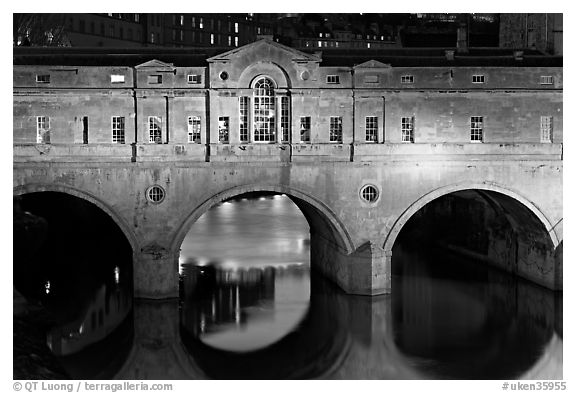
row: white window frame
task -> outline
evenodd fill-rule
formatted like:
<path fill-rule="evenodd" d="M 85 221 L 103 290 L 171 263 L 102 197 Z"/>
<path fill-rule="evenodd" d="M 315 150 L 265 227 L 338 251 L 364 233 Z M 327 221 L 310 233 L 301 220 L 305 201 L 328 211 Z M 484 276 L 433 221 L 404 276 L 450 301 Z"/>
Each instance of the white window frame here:
<path fill-rule="evenodd" d="M 414 75 L 410 75 L 408 74 L 406 75 L 402 75 L 401 78 L 401 83 L 404 84 L 413 84 L 414 82 Z"/>
<path fill-rule="evenodd" d="M 126 124 L 124 116 L 112 116 L 111 119 L 112 141 L 112 143 L 125 144 L 125 136 Z"/>
<path fill-rule="evenodd" d="M 343 137 L 342 133 L 343 135 L 342 116 L 331 116 L 329 122 L 329 143 L 342 143 Z"/>
<path fill-rule="evenodd" d="M 280 96 L 280 137 L 282 142 L 289 143 L 290 141 L 290 129 L 291 131 L 290 122 L 290 100 L 289 96 Z"/>
<path fill-rule="evenodd" d="M 326 78 L 326 83 L 331 84 L 340 84 L 340 82 L 339 75 L 327 75 Z"/>
<path fill-rule="evenodd" d="M 148 84 L 162 84 L 163 80 L 162 75 L 156 74 L 152 74 L 154 75 L 149 75 L 147 76 L 147 80 Z"/>
<path fill-rule="evenodd" d="M 250 98 L 247 96 L 239 96 L 239 137 L 241 143 L 248 143 L 250 140 L 250 123 L 249 119 L 250 113 Z"/>
<path fill-rule="evenodd" d="M 474 74 L 476 75 L 472 75 L 472 83 L 478 84 L 482 84 L 485 83 L 485 75 L 481 74 Z"/>
<path fill-rule="evenodd" d="M 162 136 L 162 116 L 149 116 L 148 119 L 149 141 L 149 143 L 161 144 L 163 143 Z"/>
<path fill-rule="evenodd" d="M 125 83 L 125 75 L 119 74 L 111 74 L 110 76 L 112 85 L 113 84 L 120 83 Z"/>
<path fill-rule="evenodd" d="M 200 84 L 201 82 L 201 78 L 202 78 L 201 74 L 188 74 L 187 79 L 189 84 Z"/>
<path fill-rule="evenodd" d="M 483 125 L 484 121 L 483 116 L 470 116 L 470 142 L 475 143 L 483 143 L 484 139 L 483 129 Z"/>
<path fill-rule="evenodd" d="M 275 84 L 271 78 L 265 76 L 260 78 L 255 82 L 253 90 L 252 112 L 253 126 L 253 141 L 256 143 L 276 143 L 278 139 L 276 128 L 277 117 L 276 114 L 276 103 Z"/>
<path fill-rule="evenodd" d="M 218 119 L 218 139 L 219 143 L 225 144 L 229 144 L 230 142 L 230 118 L 227 116 L 220 116 Z"/>
<path fill-rule="evenodd" d="M 554 76 L 548 75 L 544 75 L 540 76 L 540 84 L 543 85 L 553 85 L 554 83 Z"/>
<path fill-rule="evenodd" d="M 365 141 L 369 143 L 378 143 L 378 116 L 366 116 L 365 119 Z"/>
<path fill-rule="evenodd" d="M 299 127 L 300 131 L 300 143 L 311 143 L 311 117 L 309 116 L 301 116 L 300 119 L 300 123 Z M 306 135 L 306 131 L 307 133 L 307 139 L 303 139 L 303 136 Z"/>
<path fill-rule="evenodd" d="M 540 139 L 541 143 L 552 143 L 553 139 L 553 116 L 541 116 L 540 119 Z"/>
<path fill-rule="evenodd" d="M 37 134 L 37 143 L 42 144 L 50 144 L 50 116 L 36 116 Z"/>
<path fill-rule="evenodd" d="M 201 118 L 198 116 L 188 116 L 187 121 L 188 143 L 196 143 L 201 144 Z"/>
<path fill-rule="evenodd" d="M 36 77 L 36 83 L 49 83 L 51 82 L 51 78 L 50 74 L 37 74 Z"/>
<path fill-rule="evenodd" d="M 401 141 L 407 143 L 414 143 L 414 118 L 415 117 L 412 116 L 408 117 L 401 117 Z"/>

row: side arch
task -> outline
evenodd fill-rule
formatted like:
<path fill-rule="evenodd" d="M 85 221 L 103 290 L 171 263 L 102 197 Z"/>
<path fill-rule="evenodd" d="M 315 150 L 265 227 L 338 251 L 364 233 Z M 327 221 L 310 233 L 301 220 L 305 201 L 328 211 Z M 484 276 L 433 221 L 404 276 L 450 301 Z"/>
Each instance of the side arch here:
<path fill-rule="evenodd" d="M 170 250 L 175 253 L 179 252 L 181 246 L 187 234 L 194 223 L 205 213 L 211 208 L 219 203 L 236 196 L 249 192 L 257 192 L 257 191 L 282 193 L 290 197 L 300 209 L 308 221 L 312 230 L 312 225 L 310 215 L 319 216 L 329 228 L 325 228 L 333 234 L 338 246 L 342 248 L 344 252 L 349 254 L 355 249 L 349 233 L 333 211 L 325 204 L 312 196 L 294 188 L 282 185 L 258 184 L 249 184 L 231 188 L 218 193 L 207 199 L 196 207 L 181 223 L 171 244 Z M 308 206 L 312 211 L 306 212 Z"/>
<path fill-rule="evenodd" d="M 445 186 L 436 189 L 422 196 L 411 204 L 398 218 L 394 223 L 383 242 L 384 251 L 390 255 L 397 237 L 404 226 L 412 216 L 428 203 L 440 197 L 454 192 L 466 190 L 480 190 L 493 191 L 510 197 L 522 204 L 534 214 L 544 226 L 554 247 L 557 248 L 561 241 L 555 231 L 554 226 L 536 205 L 519 193 L 494 183 L 488 182 L 479 183 L 471 182 L 465 182 Z"/>
<path fill-rule="evenodd" d="M 59 184 L 31 183 L 14 187 L 13 192 L 13 196 L 19 196 L 31 193 L 44 192 L 59 192 L 74 196 L 87 201 L 95 205 L 107 214 L 118 226 L 130 244 L 133 252 L 135 252 L 140 249 L 137 239 L 127 222 L 111 208 L 105 203 L 93 195 L 85 191 L 65 185 Z"/>

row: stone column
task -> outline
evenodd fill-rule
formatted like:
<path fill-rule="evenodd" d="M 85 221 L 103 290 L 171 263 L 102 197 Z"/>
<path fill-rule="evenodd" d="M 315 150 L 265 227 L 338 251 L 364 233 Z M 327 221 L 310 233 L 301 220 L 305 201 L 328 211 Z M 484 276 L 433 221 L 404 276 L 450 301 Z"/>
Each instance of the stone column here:
<path fill-rule="evenodd" d="M 311 234 L 311 267 L 315 269 L 334 282 L 349 294 L 366 295 L 370 296 L 391 293 L 391 252 L 387 253 L 373 241 L 368 241 L 354 252 L 349 254 L 328 239 L 323 238 L 316 234 Z"/>
<path fill-rule="evenodd" d="M 155 245 L 145 247 L 138 253 L 134 253 L 134 296 L 137 298 L 156 299 L 177 298 L 179 295 L 179 274 L 178 267 L 179 253 L 172 253 L 160 246 Z"/>
<path fill-rule="evenodd" d="M 134 305 L 134 337 L 132 350 L 121 369 L 113 378 L 118 379 L 133 380 L 184 379 L 206 379 L 204 375 L 191 358 L 182 344 L 179 331 L 179 317 L 178 300 L 173 299 L 162 301 L 137 300 Z"/>

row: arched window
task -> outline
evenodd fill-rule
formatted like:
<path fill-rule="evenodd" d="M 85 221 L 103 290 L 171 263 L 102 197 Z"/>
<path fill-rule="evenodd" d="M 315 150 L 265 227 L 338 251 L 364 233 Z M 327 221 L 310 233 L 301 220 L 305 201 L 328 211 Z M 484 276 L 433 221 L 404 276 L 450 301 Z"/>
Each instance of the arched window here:
<path fill-rule="evenodd" d="M 254 114 L 253 120 L 254 128 L 254 142 L 276 142 L 275 109 L 274 84 L 269 78 L 263 77 L 256 81 L 254 85 L 254 102 L 253 106 Z"/>

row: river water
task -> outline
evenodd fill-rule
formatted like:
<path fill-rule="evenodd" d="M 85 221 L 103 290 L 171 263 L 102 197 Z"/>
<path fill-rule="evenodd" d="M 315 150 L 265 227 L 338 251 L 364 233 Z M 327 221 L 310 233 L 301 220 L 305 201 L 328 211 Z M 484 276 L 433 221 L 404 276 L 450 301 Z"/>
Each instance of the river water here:
<path fill-rule="evenodd" d="M 303 215 L 287 196 L 261 194 L 227 201 L 210 210 L 196 222 L 183 243 L 180 260 L 180 300 L 161 302 L 132 301 L 127 269 L 116 262 L 105 268 L 108 273 L 94 277 L 84 274 L 71 280 L 81 284 L 62 291 L 57 286 L 59 281 L 43 279 L 36 284 L 41 301 L 55 314 L 69 316 L 49 331 L 47 343 L 72 378 L 178 378 L 258 379 L 307 378 L 336 379 L 556 379 L 562 378 L 562 296 L 525 281 L 475 264 L 441 250 L 405 241 L 396 246 L 393 253 L 393 295 L 374 297 L 350 296 L 310 270 L 309 227 Z M 89 287 L 81 302 L 70 301 L 71 294 Z M 93 278 L 99 282 L 87 284 Z"/>

